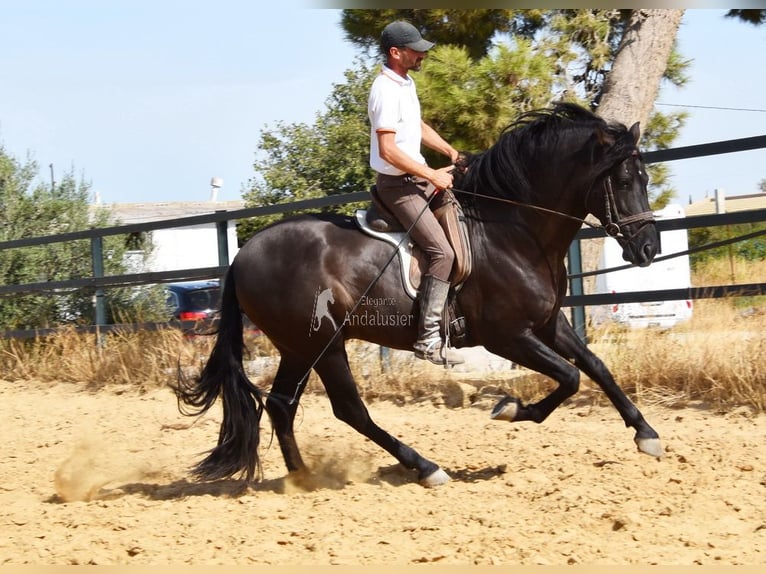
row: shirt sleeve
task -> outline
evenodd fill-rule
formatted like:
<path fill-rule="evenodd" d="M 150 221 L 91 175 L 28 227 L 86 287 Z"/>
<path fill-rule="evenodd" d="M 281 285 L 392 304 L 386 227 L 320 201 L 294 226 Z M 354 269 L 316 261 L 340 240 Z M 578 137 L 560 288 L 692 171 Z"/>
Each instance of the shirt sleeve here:
<path fill-rule="evenodd" d="M 373 132 L 375 132 L 381 129 L 394 131 L 395 132 L 401 122 L 401 113 L 397 92 L 389 88 L 396 87 L 394 83 L 383 78 L 379 78 L 384 81 L 375 81 L 371 89 L 368 105 L 368 112 Z"/>

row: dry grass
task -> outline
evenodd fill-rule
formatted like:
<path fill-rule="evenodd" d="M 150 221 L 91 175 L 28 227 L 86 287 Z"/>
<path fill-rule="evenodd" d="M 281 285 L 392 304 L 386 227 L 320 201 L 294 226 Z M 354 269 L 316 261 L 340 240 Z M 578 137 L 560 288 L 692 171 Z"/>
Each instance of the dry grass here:
<path fill-rule="evenodd" d="M 692 320 L 668 330 L 605 328 L 591 334 L 591 347 L 610 368 L 621 387 L 638 403 L 658 403 L 670 406 L 699 404 L 719 410 L 743 405 L 760 412 L 766 412 L 766 373 L 762 368 L 766 361 L 766 306 L 761 298 L 721 300 L 697 300 Z M 154 388 L 176 382 L 179 367 L 189 374 L 199 370 L 212 349 L 213 337 L 186 338 L 180 331 L 169 330 L 160 332 L 109 334 L 98 345 L 95 336 L 65 332 L 56 336 L 27 341 L 0 340 L 0 367 L 4 379 L 72 382 L 93 390 L 112 385 L 124 385 L 140 389 Z M 478 394 L 512 394 L 526 401 L 537 400 L 552 390 L 553 383 L 544 377 L 521 369 L 488 373 L 454 373 L 413 359 L 410 353 L 393 351 L 387 362 L 383 361 L 378 346 L 353 341 L 348 347 L 353 372 L 365 400 L 430 400 L 445 393 L 445 389 L 458 383 L 475 387 Z M 267 389 L 276 366 L 276 352 L 265 337 L 249 337 L 247 341 L 252 366 L 262 359 L 260 368 L 250 374 L 260 386 Z M 696 286 L 726 283 L 732 268 L 728 261 L 711 268 L 704 276 L 693 279 Z M 757 267 L 734 262 L 738 282 L 758 282 Z M 602 402 L 606 400 L 600 392 L 589 392 L 595 385 L 585 379 L 580 399 Z M 313 374 L 308 383 L 308 392 L 323 392 L 319 382 Z"/>
<path fill-rule="evenodd" d="M 115 333 L 103 336 L 99 343 L 95 335 L 79 334 L 73 331 L 63 331 L 59 335 L 31 340 L 3 340 L 0 344 L 0 366 L 6 380 L 29 379 L 78 383 L 90 388 L 124 384 L 144 388 L 164 384 L 174 377 L 178 366 L 187 367 L 195 362 L 203 361 L 209 352 L 211 342 L 209 338 L 203 338 L 193 341 L 186 339 L 180 331 L 170 330 L 159 332 L 125 333 Z"/>
<path fill-rule="evenodd" d="M 738 310 L 726 301 L 702 300 L 696 302 L 694 315 L 688 323 L 665 331 L 646 329 L 631 330 L 605 329 L 595 334 L 591 347 L 609 366 L 623 389 L 641 402 L 681 406 L 693 401 L 718 409 L 739 405 L 747 405 L 760 412 L 766 411 L 766 372 L 761 368 L 766 362 L 766 313 L 754 309 Z"/>
<path fill-rule="evenodd" d="M 609 366 L 623 389 L 640 401 L 678 406 L 695 402 L 717 409 L 745 405 L 759 412 L 766 412 L 766 372 L 761 368 L 766 362 L 766 298 L 762 296 L 725 299 L 703 299 L 695 301 L 693 317 L 687 322 L 665 331 L 649 329 L 627 330 L 611 326 L 591 334 L 591 347 Z M 753 283 L 763 282 L 763 263 L 732 258 L 712 261 L 694 272 L 692 281 L 695 286 Z"/>
<path fill-rule="evenodd" d="M 753 262 L 737 257 L 730 257 L 711 260 L 705 263 L 703 267 L 693 271 L 693 284 L 699 287 L 717 285 L 757 283 L 764 281 L 763 270 L 763 262 Z"/>

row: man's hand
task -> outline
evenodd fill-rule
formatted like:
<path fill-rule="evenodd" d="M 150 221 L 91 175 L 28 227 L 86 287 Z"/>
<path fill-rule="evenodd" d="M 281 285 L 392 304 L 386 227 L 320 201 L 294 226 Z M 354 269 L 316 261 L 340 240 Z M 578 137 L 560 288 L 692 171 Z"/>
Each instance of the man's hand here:
<path fill-rule="evenodd" d="M 432 170 L 432 175 L 428 179 L 431 184 L 438 190 L 450 189 L 453 184 L 452 170 L 454 169 L 453 164 L 445 167 L 434 170 Z"/>

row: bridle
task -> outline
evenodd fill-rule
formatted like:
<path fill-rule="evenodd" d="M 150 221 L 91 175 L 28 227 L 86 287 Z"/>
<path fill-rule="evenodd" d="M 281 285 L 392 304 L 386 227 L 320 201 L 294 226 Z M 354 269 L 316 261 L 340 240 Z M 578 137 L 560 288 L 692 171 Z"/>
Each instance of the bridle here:
<path fill-rule="evenodd" d="M 618 237 L 628 241 L 633 237 L 647 224 L 655 222 L 653 211 L 646 211 L 621 218 L 619 212 L 612 183 L 612 179 L 611 175 L 607 175 L 603 183 L 605 207 L 605 215 L 606 223 L 602 222 L 602 226 L 606 234 L 611 237 L 618 238 Z M 640 224 L 635 232 L 629 238 L 622 233 L 622 227 L 635 223 Z M 633 158 L 638 156 L 638 152 L 635 151 L 631 154 Z M 586 204 L 588 199 L 586 195 Z M 613 215 L 616 220 L 613 220 Z"/>

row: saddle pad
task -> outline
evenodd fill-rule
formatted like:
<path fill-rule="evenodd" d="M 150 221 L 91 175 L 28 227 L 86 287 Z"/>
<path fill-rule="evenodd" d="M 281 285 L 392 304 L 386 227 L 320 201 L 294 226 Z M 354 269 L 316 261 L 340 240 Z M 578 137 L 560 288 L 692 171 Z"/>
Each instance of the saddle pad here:
<path fill-rule="evenodd" d="M 371 228 L 367 220 L 367 210 L 360 209 L 355 211 L 355 219 L 357 224 L 363 232 L 371 236 L 384 241 L 395 247 L 399 258 L 402 271 L 401 273 L 403 286 L 407 294 L 414 300 L 417 296 L 417 286 L 413 284 L 411 277 L 411 270 L 415 263 L 412 251 L 414 245 L 404 231 L 381 232 Z"/>

